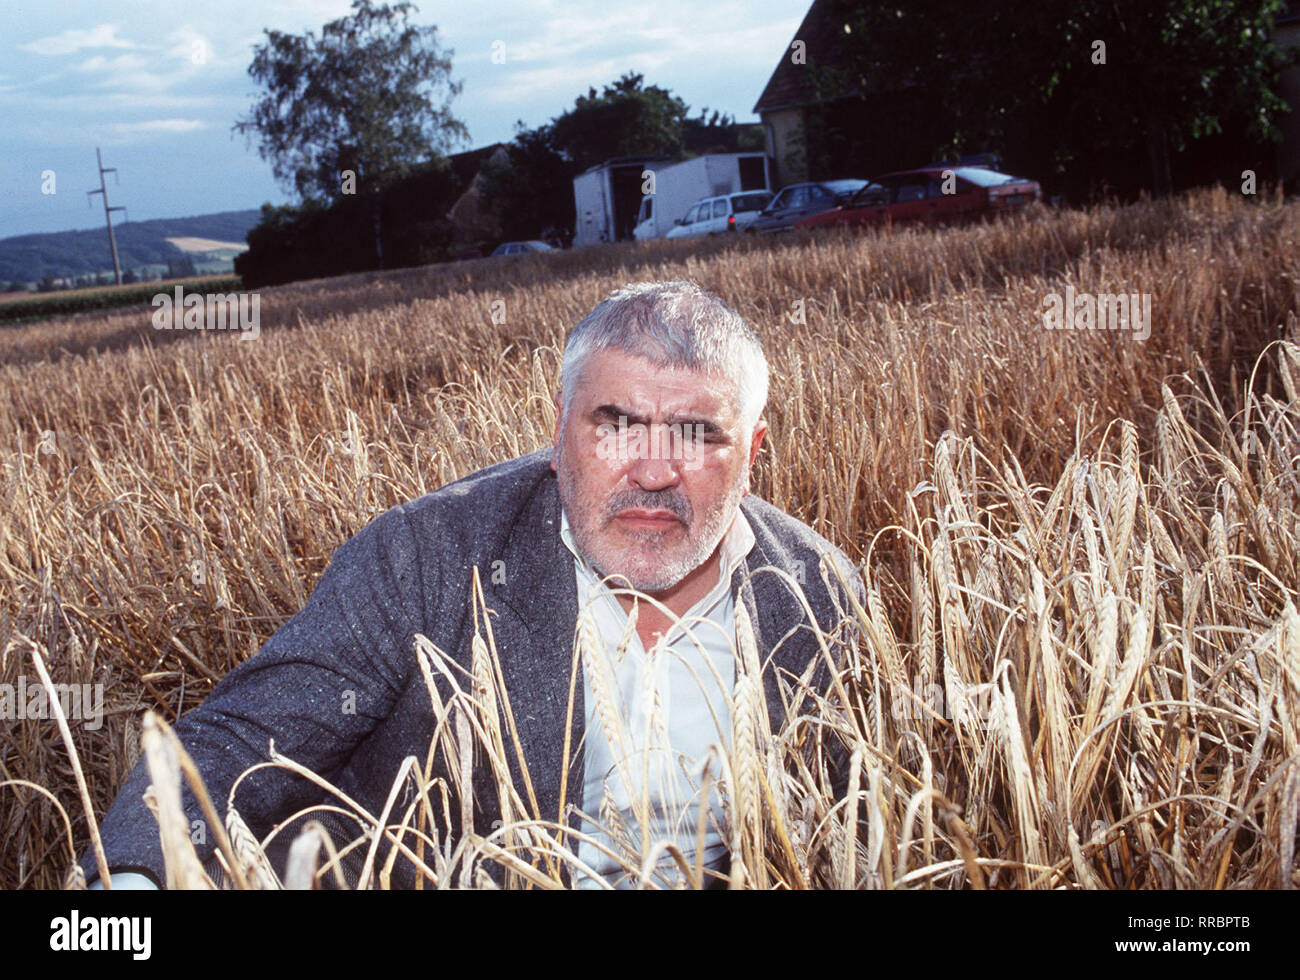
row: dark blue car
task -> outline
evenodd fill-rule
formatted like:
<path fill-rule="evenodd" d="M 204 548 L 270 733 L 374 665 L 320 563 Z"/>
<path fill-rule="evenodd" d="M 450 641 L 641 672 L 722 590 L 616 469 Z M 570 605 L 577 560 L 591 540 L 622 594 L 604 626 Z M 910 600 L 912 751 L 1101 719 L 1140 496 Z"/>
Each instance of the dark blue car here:
<path fill-rule="evenodd" d="M 784 188 L 775 196 L 746 229 L 747 233 L 770 233 L 788 230 L 801 220 L 836 208 L 869 182 L 858 179 L 844 179 L 793 184 Z"/>

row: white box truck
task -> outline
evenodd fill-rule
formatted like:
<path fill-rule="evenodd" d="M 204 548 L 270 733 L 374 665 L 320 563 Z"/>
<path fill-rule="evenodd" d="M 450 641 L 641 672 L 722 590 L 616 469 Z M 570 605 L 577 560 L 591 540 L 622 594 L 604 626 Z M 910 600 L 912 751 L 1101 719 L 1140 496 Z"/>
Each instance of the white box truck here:
<path fill-rule="evenodd" d="M 760 152 L 743 153 L 710 154 L 675 163 L 652 165 L 648 168 L 654 171 L 654 194 L 642 197 L 633 235 L 638 241 L 664 237 L 699 199 L 745 191 L 771 190 L 767 156 Z"/>
<path fill-rule="evenodd" d="M 574 178 L 575 220 L 574 247 L 631 239 L 643 195 L 642 190 L 645 171 L 670 165 L 671 159 L 665 156 L 615 158 L 590 168 Z"/>

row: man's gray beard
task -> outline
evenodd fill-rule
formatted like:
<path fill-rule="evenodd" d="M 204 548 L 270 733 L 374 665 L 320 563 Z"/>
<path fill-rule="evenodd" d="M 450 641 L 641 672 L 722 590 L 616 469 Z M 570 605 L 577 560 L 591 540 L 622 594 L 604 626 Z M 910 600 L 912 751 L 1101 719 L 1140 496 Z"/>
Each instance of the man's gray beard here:
<path fill-rule="evenodd" d="M 655 569 L 641 572 L 617 567 L 613 556 L 603 555 L 588 531 L 612 516 L 602 508 L 598 513 L 588 513 L 593 509 L 588 503 L 577 501 L 571 473 L 560 451 L 556 446 L 555 458 L 559 492 L 578 554 L 602 577 L 616 576 L 626 579 L 632 589 L 643 593 L 654 594 L 672 588 L 709 558 L 724 536 L 734 517 L 747 485 L 746 474 L 742 472 L 741 478 L 721 506 L 705 520 L 698 536 L 687 540 L 690 546 L 687 554 L 675 560 L 665 557 Z M 632 537 L 644 544 L 656 545 L 662 537 L 660 533 L 648 531 L 643 533 L 629 532 Z M 648 506 L 662 506 L 679 513 L 679 507 L 669 503 L 649 503 L 653 492 L 642 494 Z"/>

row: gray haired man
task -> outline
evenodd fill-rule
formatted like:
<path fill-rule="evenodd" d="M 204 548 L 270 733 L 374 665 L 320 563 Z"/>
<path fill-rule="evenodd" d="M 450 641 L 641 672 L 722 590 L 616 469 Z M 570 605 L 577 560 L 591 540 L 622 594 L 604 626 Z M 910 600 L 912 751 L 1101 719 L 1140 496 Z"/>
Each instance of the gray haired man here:
<path fill-rule="evenodd" d="M 475 632 L 469 592 L 474 568 L 481 569 L 501 670 L 519 731 L 522 760 L 508 743 L 509 764 L 517 786 L 526 767 L 540 817 L 583 832 L 576 854 L 585 870 L 568 878 L 578 887 L 633 884 L 612 827 L 623 827 L 625 855 L 670 843 L 720 881 L 728 859 L 718 794 L 704 789 L 707 760 L 731 743 L 730 701 L 737 668 L 737 605 L 743 603 L 763 665 L 763 695 L 774 727 L 784 719 L 783 685 L 812 666 L 823 684 L 828 669 L 806 609 L 833 643 L 849 641 L 849 603 L 835 583 L 843 580 L 862 601 L 862 588 L 844 554 L 805 525 L 749 493 L 749 475 L 767 431 L 768 367 L 759 342 L 742 318 L 718 297 L 686 281 L 633 284 L 612 294 L 574 327 L 565 343 L 554 447 L 486 468 L 385 513 L 339 548 L 306 605 L 175 726 L 220 807 L 239 773 L 267 759 L 267 744 L 322 775 L 372 813 L 381 813 L 404 758 L 426 759 L 435 722 L 412 642 L 419 633 L 468 668 Z M 149 778 L 139 763 L 120 792 L 101 827 L 113 884 L 165 881 L 156 825 L 141 800 Z M 316 786 L 279 768 L 263 768 L 242 781 L 234 803 L 259 836 L 325 796 Z M 473 822 L 485 834 L 502 818 L 493 777 L 482 764 L 474 772 Z M 570 712 L 570 676 L 575 637 L 582 632 L 584 654 Z M 393 884 L 413 883 L 415 868 L 401 855 L 393 868 Z M 667 860 L 652 870 L 655 884 L 682 884 Z M 281 833 L 271 858 L 281 859 L 290 834 Z M 338 706 L 349 692 L 358 710 L 341 715 Z M 91 853 L 81 859 L 89 879 L 98 874 Z M 459 835 L 459 813 L 442 834 Z M 823 559 L 836 567 L 824 577 L 817 572 Z M 203 819 L 187 794 L 189 817 Z"/>

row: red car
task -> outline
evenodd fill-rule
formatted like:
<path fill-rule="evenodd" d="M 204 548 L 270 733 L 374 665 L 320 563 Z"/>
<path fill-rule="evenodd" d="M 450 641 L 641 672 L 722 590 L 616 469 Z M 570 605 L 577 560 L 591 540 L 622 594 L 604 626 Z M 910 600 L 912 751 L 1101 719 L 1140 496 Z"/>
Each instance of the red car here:
<path fill-rule="evenodd" d="M 874 180 L 839 207 L 799 221 L 796 228 L 884 225 L 900 222 L 918 221 L 935 224 L 967 221 L 1011 212 L 1041 198 L 1041 187 L 1037 182 L 980 167 L 957 166 L 952 168 L 930 167 L 887 174 Z"/>

